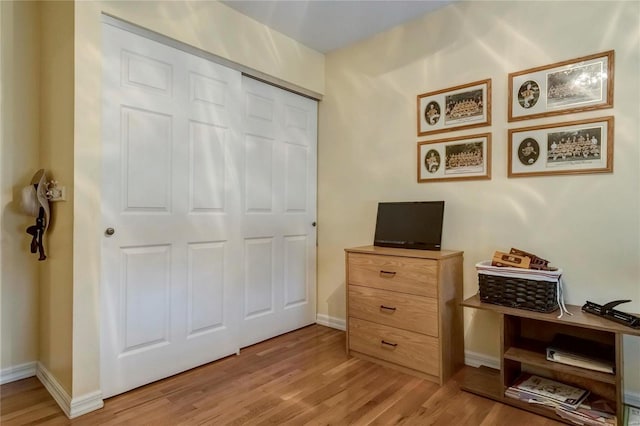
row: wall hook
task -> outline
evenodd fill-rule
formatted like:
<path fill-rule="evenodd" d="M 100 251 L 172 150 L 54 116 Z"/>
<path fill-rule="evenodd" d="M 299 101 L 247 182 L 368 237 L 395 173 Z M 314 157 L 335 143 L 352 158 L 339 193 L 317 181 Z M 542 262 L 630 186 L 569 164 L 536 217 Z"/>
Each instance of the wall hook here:
<path fill-rule="evenodd" d="M 59 201 L 66 201 L 66 188 L 63 186 L 58 186 L 58 181 L 54 180 L 45 183 L 45 187 L 46 191 L 45 194 L 47 199 L 52 202 Z"/>

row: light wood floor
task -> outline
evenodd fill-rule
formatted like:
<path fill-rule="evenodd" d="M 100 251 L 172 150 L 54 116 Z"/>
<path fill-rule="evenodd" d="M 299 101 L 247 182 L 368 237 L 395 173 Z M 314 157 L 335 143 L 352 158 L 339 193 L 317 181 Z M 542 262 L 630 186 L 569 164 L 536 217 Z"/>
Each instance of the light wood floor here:
<path fill-rule="evenodd" d="M 313 325 L 242 350 L 240 355 L 226 358 L 106 400 L 104 408 L 69 421 L 35 377 L 0 386 L 0 422 L 3 426 L 18 425 L 201 425 L 278 425 L 282 424 L 301 425 L 393 424 L 420 425 L 478 425 L 493 426 L 530 425 L 549 426 L 562 424 L 460 390 L 458 382 L 464 370 L 442 387 L 369 362 L 346 356 L 344 348 L 345 332 L 317 325 Z"/>

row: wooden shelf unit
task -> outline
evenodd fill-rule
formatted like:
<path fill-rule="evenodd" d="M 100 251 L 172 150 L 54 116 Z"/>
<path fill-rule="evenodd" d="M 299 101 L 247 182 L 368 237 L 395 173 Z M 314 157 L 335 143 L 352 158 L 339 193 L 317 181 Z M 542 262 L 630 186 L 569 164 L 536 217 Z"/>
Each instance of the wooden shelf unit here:
<path fill-rule="evenodd" d="M 574 315 L 565 314 L 558 319 L 559 311 L 551 313 L 542 313 L 500 306 L 481 302 L 478 294 L 463 301 L 461 306 L 495 312 L 500 316 L 501 339 L 500 358 L 501 367 L 499 372 L 485 367 L 465 376 L 461 388 L 467 391 L 568 424 L 574 424 L 559 416 L 551 409 L 509 398 L 504 395 L 507 388 L 512 385 L 521 373 L 525 371 L 584 388 L 595 394 L 615 402 L 618 425 L 622 425 L 623 409 L 623 334 L 640 336 L 640 331 L 594 315 L 582 312 L 581 306 L 567 305 L 568 310 Z M 615 351 L 615 374 L 610 374 L 562 364 L 546 360 L 546 348 L 556 333 L 572 335 L 610 345 Z"/>

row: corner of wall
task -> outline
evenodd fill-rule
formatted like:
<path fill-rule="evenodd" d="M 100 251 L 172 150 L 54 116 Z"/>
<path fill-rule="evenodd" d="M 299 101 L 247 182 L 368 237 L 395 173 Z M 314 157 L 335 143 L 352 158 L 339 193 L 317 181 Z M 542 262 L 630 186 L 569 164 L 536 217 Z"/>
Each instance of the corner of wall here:
<path fill-rule="evenodd" d="M 72 398 L 56 379 L 54 375 L 42 364 L 38 362 L 36 375 L 40 381 L 63 411 L 68 418 L 72 419 L 96 410 L 101 408 L 105 405 L 102 399 L 102 393 L 98 391 L 77 397 Z"/>
<path fill-rule="evenodd" d="M 40 136 L 39 140 L 40 166 L 46 168 L 53 178 L 69 189 L 68 200 L 51 204 L 51 219 L 45 242 L 48 257 L 40 266 L 40 363 L 67 393 L 72 392 L 73 360 L 72 352 L 73 308 L 73 184 L 74 74 L 74 1 L 40 2 L 40 54 L 41 68 L 45 71 L 39 76 L 40 120 Z"/>
<path fill-rule="evenodd" d="M 346 320 L 344 319 L 324 314 L 317 314 L 316 319 L 316 323 L 328 327 L 333 328 L 344 331 L 346 330 Z"/>

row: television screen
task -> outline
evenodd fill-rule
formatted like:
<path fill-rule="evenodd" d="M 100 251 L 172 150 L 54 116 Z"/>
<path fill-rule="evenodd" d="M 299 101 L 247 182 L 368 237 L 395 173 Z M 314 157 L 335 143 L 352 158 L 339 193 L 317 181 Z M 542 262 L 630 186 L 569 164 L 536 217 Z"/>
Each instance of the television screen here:
<path fill-rule="evenodd" d="M 444 201 L 426 201 L 422 202 L 382 202 L 378 204 L 377 218 L 374 241 L 374 246 L 393 247 L 429 250 L 440 250 L 442 233 L 444 206 Z"/>

